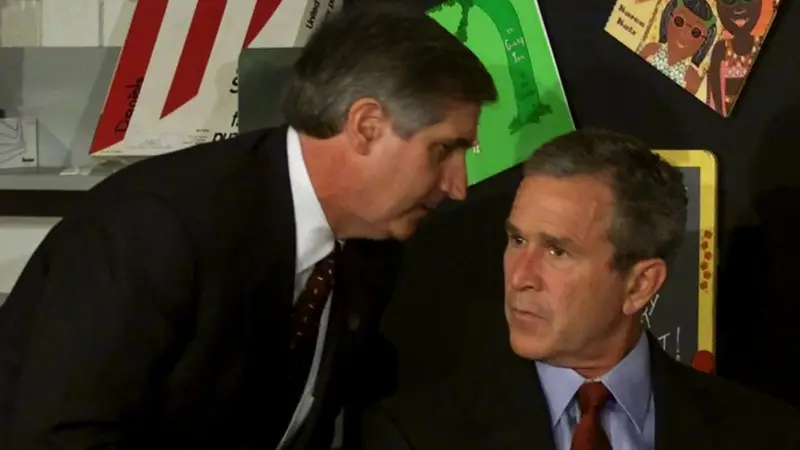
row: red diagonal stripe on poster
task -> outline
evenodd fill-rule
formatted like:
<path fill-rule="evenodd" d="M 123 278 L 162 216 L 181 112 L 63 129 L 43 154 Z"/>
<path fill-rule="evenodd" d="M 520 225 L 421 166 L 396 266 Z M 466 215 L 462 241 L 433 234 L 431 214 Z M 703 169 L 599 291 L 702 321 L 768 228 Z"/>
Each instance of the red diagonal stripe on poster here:
<path fill-rule="evenodd" d="M 103 112 L 100 117 L 90 150 L 90 154 L 102 150 L 123 140 L 125 136 L 143 80 L 148 68 L 167 7 L 168 0 L 150 0 L 137 4 L 132 17 L 126 40 L 121 52 Z"/>
<path fill-rule="evenodd" d="M 279 5 L 281 4 L 281 0 L 257 0 L 246 35 L 243 48 L 247 48 L 252 42 L 270 19 Z"/>
<path fill-rule="evenodd" d="M 197 6 L 195 10 L 170 88 L 167 95 L 161 116 L 163 118 L 182 106 L 198 94 L 205 73 L 227 4 L 227 0 L 198 0 Z"/>

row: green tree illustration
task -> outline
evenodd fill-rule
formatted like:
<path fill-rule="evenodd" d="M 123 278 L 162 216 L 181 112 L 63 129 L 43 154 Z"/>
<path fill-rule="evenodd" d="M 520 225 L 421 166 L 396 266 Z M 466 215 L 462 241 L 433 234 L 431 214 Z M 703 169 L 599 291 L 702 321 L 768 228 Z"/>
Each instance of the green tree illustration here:
<path fill-rule="evenodd" d="M 477 6 L 491 19 L 502 38 L 502 44 L 505 51 L 508 64 L 509 73 L 514 89 L 514 95 L 518 112 L 509 125 L 509 132 L 515 133 L 521 130 L 525 125 L 539 123 L 543 116 L 552 113 L 551 105 L 542 102 L 527 44 L 517 12 L 510 0 L 447 0 L 432 8 L 429 12 L 436 12 L 446 8 L 458 5 L 461 9 L 461 16 L 458 27 L 454 34 L 460 41 L 466 43 L 468 39 L 469 14 L 472 8 Z"/>

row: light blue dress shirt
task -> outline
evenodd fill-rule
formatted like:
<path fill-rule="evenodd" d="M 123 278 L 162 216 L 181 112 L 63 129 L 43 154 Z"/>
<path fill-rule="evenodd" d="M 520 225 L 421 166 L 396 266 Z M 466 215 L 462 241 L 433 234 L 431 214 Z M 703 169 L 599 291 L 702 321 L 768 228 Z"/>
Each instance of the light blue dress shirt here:
<path fill-rule="evenodd" d="M 650 353 L 647 339 L 644 333 L 632 351 L 609 372 L 599 378 L 611 392 L 612 397 L 601 413 L 601 423 L 614 450 L 652 450 L 654 446 L 655 424 L 655 413 L 650 378 Z M 556 450 L 570 450 L 573 431 L 580 418 L 580 408 L 575 397 L 579 387 L 588 380 L 571 369 L 552 366 L 537 361 L 536 367 L 550 410 Z"/>

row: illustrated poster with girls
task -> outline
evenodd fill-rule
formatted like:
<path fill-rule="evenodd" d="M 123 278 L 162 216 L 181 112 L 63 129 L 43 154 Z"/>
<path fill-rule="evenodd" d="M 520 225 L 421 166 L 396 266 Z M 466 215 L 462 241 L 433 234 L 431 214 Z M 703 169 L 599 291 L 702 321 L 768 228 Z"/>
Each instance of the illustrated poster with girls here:
<path fill-rule="evenodd" d="M 617 0 L 606 26 L 605 30 L 623 44 L 653 66 L 657 70 L 723 116 L 730 116 L 773 22 L 778 8 L 779 0 Z"/>

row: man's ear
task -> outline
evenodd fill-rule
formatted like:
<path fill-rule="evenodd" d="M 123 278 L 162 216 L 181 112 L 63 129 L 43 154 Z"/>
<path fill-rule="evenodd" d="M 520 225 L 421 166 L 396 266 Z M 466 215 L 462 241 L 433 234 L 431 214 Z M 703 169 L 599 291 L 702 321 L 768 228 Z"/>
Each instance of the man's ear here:
<path fill-rule="evenodd" d="M 360 99 L 353 103 L 348 111 L 343 131 L 346 133 L 348 140 L 352 144 L 351 148 L 355 149 L 359 154 L 368 155 L 372 147 L 372 143 L 378 140 L 384 132 L 385 124 L 388 123 L 388 117 L 381 105 L 376 99 L 367 97 Z"/>
<path fill-rule="evenodd" d="M 630 270 L 627 277 L 626 294 L 625 300 L 623 304 L 623 313 L 627 315 L 633 315 L 638 313 L 642 310 L 661 288 L 667 276 L 667 270 L 666 263 L 661 258 L 654 258 L 637 262 Z"/>

